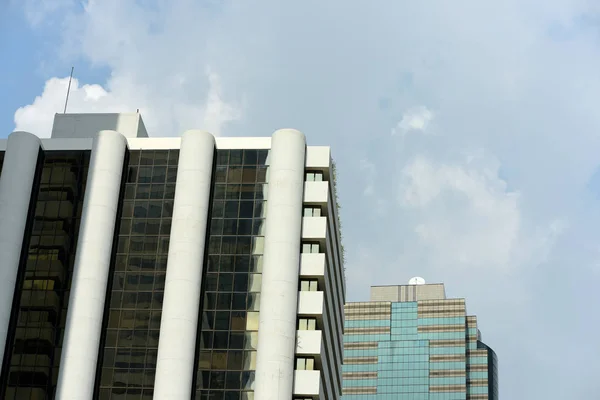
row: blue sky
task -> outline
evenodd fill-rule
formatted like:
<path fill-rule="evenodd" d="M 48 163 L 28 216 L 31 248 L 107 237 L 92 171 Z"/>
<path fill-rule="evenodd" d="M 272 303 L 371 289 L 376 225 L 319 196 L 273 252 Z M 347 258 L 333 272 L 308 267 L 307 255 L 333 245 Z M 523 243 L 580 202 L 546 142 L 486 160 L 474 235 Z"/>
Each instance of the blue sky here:
<path fill-rule="evenodd" d="M 500 362 L 500 385 L 502 398 L 536 400 L 591 399 L 598 398 L 600 365 L 597 361 L 600 290 L 600 212 L 597 171 L 600 164 L 600 2 L 593 0 L 507 0 L 492 3 L 473 0 L 443 1 L 320 2 L 157 0 L 10 0 L 0 5 L 0 126 L 4 136 L 17 128 L 48 136 L 53 114 L 62 110 L 70 66 L 75 65 L 75 80 L 69 108 L 71 112 L 132 111 L 140 109 L 152 136 L 173 136 L 191 128 L 203 128 L 222 135 L 266 136 L 278 128 L 293 127 L 304 131 L 310 144 L 331 144 L 338 170 L 347 261 L 348 300 L 366 299 L 370 284 L 404 283 L 417 274 L 432 282 L 445 282 L 449 296 L 466 297 L 469 312 L 478 315 L 484 340 L 497 351 Z"/>

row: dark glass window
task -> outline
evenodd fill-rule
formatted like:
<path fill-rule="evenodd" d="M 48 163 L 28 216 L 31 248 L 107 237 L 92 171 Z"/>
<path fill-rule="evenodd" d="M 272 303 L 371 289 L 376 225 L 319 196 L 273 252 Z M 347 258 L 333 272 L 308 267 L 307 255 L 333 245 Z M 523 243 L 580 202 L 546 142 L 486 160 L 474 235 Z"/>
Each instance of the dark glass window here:
<path fill-rule="evenodd" d="M 250 389 L 254 379 L 256 353 L 263 246 L 263 231 L 268 150 L 218 150 L 214 183 L 213 199 L 208 241 L 208 256 L 204 267 L 202 317 L 200 324 L 195 399 L 249 399 L 252 394 Z"/>
<path fill-rule="evenodd" d="M 4 158 L 4 152 L 0 151 L 0 177 L 1 175 L 2 169 Z"/>
<path fill-rule="evenodd" d="M 0 398 L 8 400 L 35 399 L 54 399 L 57 381 L 74 261 L 89 160 L 89 151 L 52 151 L 44 154 L 38 188 L 34 188 L 35 212 L 31 229 L 24 275 L 17 285 L 18 307 L 16 325 L 8 337 L 11 342 L 8 358 L 8 371 Z"/>
<path fill-rule="evenodd" d="M 121 219 L 118 223 L 119 234 L 111 289 L 108 297 L 109 309 L 107 316 L 105 341 L 102 347 L 102 361 L 99 385 L 99 398 L 103 400 L 118 399 L 152 399 L 167 260 L 179 150 L 130 151 L 127 179 L 125 186 Z"/>

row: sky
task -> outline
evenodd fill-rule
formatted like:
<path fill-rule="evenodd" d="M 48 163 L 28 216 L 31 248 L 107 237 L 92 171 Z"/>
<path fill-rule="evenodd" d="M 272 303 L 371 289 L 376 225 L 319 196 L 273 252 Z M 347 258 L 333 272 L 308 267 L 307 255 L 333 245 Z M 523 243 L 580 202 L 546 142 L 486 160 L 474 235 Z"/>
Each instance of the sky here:
<path fill-rule="evenodd" d="M 62 112 L 71 65 L 76 67 L 68 112 L 132 112 L 139 108 L 151 136 L 175 136 L 190 128 L 205 129 L 222 136 L 265 136 L 282 127 L 303 130 L 310 145 L 330 145 L 336 162 L 347 271 L 347 301 L 368 300 L 370 284 L 405 284 L 413 276 L 423 276 L 429 283 L 444 282 L 448 296 L 466 298 L 468 313 L 477 315 L 484 342 L 494 348 L 499 358 L 500 394 L 506 400 L 598 399 L 600 369 L 598 331 L 600 327 L 600 113 L 600 3 L 596 0 L 411 1 L 401 0 L 359 1 L 191 0 L 0 0 L 0 138 L 17 129 L 48 137 L 54 113 Z"/>

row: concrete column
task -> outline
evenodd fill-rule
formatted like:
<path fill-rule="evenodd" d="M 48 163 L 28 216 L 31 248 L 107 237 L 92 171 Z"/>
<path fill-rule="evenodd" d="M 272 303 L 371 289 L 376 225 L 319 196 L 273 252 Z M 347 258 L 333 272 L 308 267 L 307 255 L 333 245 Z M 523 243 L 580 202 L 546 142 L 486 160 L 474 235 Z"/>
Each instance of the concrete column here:
<path fill-rule="evenodd" d="M 93 396 L 106 293 L 113 243 L 127 143 L 124 136 L 114 131 L 100 131 L 93 143 L 84 201 L 68 310 L 56 398 L 63 400 L 91 400 Z"/>
<path fill-rule="evenodd" d="M 304 135 L 297 130 L 286 129 L 277 131 L 273 135 L 272 140 L 269 171 L 269 190 L 267 202 L 267 211 L 260 306 L 255 391 L 255 398 L 262 400 L 278 400 L 291 398 L 293 389 L 294 369 L 294 362 L 301 238 L 304 175 L 306 144 Z"/>
<path fill-rule="evenodd" d="M 183 133 L 178 168 L 165 286 L 155 380 L 154 398 L 166 400 L 187 400 L 191 399 L 194 362 L 201 292 L 201 284 L 205 247 L 213 168 L 213 157 L 215 150 L 215 139 L 210 133 L 194 130 Z"/>
<path fill-rule="evenodd" d="M 0 364 L 3 359 L 16 281 L 17 277 L 28 214 L 31 204 L 32 187 L 34 182 L 41 142 L 37 136 L 26 132 L 13 132 L 8 139 L 0 182 L 0 339 Z"/>

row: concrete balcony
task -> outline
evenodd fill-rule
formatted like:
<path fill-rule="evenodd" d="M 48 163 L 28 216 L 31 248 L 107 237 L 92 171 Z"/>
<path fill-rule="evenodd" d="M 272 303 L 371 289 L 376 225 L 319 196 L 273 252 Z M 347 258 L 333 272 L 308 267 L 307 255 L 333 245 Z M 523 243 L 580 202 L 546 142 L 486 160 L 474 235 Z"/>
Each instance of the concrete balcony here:
<path fill-rule="evenodd" d="M 325 262 L 326 264 L 325 254 L 321 253 L 301 253 L 300 276 L 303 277 L 323 277 L 325 274 Z"/>
<path fill-rule="evenodd" d="M 294 396 L 303 396 L 319 398 L 321 391 L 320 371 L 316 370 L 297 370 L 294 374 L 294 383 L 293 392 Z"/>
<path fill-rule="evenodd" d="M 327 217 L 303 217 L 302 222 L 302 240 L 320 241 L 324 241 L 327 236 Z"/>
<path fill-rule="evenodd" d="M 304 183 L 304 191 L 303 202 L 306 204 L 311 204 L 316 205 L 325 206 L 329 200 L 329 181 L 309 181 Z"/>
<path fill-rule="evenodd" d="M 310 356 L 321 357 L 323 349 L 322 346 L 322 331 L 318 330 L 297 330 L 296 347 L 296 355 L 305 355 Z"/>
<path fill-rule="evenodd" d="M 329 169 L 331 162 L 331 151 L 329 146 L 307 146 L 306 158 L 306 162 L 305 164 L 307 168 Z"/>
<path fill-rule="evenodd" d="M 319 316 L 323 314 L 324 310 L 324 293 L 319 291 L 300 291 L 298 301 L 298 314 L 306 316 Z"/>

